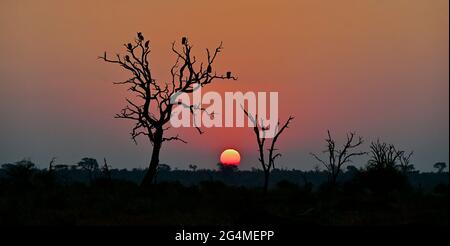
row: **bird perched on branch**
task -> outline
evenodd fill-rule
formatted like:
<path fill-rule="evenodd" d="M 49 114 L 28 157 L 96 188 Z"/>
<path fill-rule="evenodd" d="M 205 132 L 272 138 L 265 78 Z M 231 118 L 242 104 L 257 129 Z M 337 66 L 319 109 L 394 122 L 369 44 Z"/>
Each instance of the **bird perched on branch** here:
<path fill-rule="evenodd" d="M 144 40 L 144 37 L 141 32 L 138 32 L 137 34 L 138 38 L 140 41 Z"/>

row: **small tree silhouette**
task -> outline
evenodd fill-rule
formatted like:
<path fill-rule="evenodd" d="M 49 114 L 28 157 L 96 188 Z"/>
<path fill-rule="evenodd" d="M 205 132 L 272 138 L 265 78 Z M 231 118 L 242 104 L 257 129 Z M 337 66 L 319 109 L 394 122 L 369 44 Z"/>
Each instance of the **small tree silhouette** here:
<path fill-rule="evenodd" d="M 371 158 L 368 163 L 368 168 L 373 169 L 397 169 L 397 164 L 401 159 L 404 154 L 404 151 L 400 151 L 396 149 L 396 148 L 393 144 L 381 143 L 379 139 L 375 142 L 372 142 L 370 146 L 371 152 Z M 409 156 L 407 160 L 409 163 Z"/>
<path fill-rule="evenodd" d="M 238 170 L 238 166 L 236 165 L 227 165 L 220 162 L 216 164 L 218 165 L 217 166 L 220 172 L 225 173 L 233 173 L 237 171 Z"/>
<path fill-rule="evenodd" d="M 196 171 L 197 167 L 197 165 L 190 164 L 189 166 L 189 170 L 190 168 L 194 173 Z"/>
<path fill-rule="evenodd" d="M 353 165 L 348 165 L 346 168 L 347 172 L 353 175 L 354 175 L 359 172 L 358 168 Z"/>
<path fill-rule="evenodd" d="M 447 166 L 448 165 L 444 162 L 438 162 L 433 165 L 433 166 L 436 170 L 437 168 L 437 171 L 438 173 L 442 173 L 443 171 Z"/>
<path fill-rule="evenodd" d="M 172 169 L 170 165 L 166 164 L 160 163 L 157 168 L 157 171 L 153 179 L 153 182 L 156 184 L 158 181 L 157 180 L 159 173 L 161 173 L 170 172 Z"/>
<path fill-rule="evenodd" d="M 168 172 L 172 170 L 172 169 L 169 165 L 165 164 L 163 164 L 161 163 L 158 167 L 158 171 L 161 172 Z"/>
<path fill-rule="evenodd" d="M 83 170 L 88 172 L 90 182 L 92 182 L 93 178 L 93 172 L 99 169 L 99 167 L 98 163 L 96 159 L 92 158 L 84 157 L 81 161 L 77 163 L 78 167 L 79 167 Z"/>
<path fill-rule="evenodd" d="M 229 72 L 224 75 L 219 75 L 213 71 L 213 65 L 216 58 L 223 48 L 221 43 L 212 53 L 206 48 L 207 59 L 204 63 L 199 61 L 191 52 L 192 48 L 186 37 L 182 37 L 182 50 L 177 49 L 175 43 L 172 43 L 172 50 L 176 56 L 176 61 L 170 70 L 171 78 L 170 82 L 158 83 L 153 76 L 150 63 L 148 59 L 150 51 L 150 45 L 149 40 L 145 40 L 144 36 L 139 32 L 133 43 L 125 44 L 126 54 L 122 55 L 117 54 L 114 58 L 108 58 L 106 52 L 99 58 L 109 63 L 117 64 L 127 71 L 131 73 L 131 78 L 125 81 L 114 84 L 128 85 L 131 92 L 138 98 L 139 102 L 126 99 L 128 105 L 115 117 L 118 118 L 132 120 L 135 124 L 131 132 L 132 139 L 136 142 L 136 137 L 142 135 L 147 137 L 152 145 L 152 154 L 148 170 L 141 184 L 143 186 L 151 185 L 156 174 L 159 163 L 159 158 L 160 152 L 163 142 L 168 141 L 177 140 L 187 143 L 177 135 L 169 137 L 164 135 L 168 128 L 167 126 L 172 116 L 173 105 L 171 102 L 171 98 L 182 93 L 191 93 L 197 89 L 211 83 L 217 79 L 237 79 Z M 195 117 L 194 111 L 205 110 L 198 105 L 183 105 L 188 108 Z M 199 133 L 202 133 L 199 127 L 195 126 Z M 197 83 L 201 87 L 195 86 Z"/>
<path fill-rule="evenodd" d="M 276 158 L 280 157 L 282 153 L 275 153 L 276 149 L 275 147 L 278 139 L 285 129 L 289 127 L 290 122 L 295 118 L 290 115 L 286 122 L 280 127 L 280 123 L 277 124 L 276 129 L 277 130 L 275 135 L 272 139 L 268 149 L 266 149 L 266 140 L 265 135 L 269 128 L 262 123 L 258 118 L 256 113 L 254 118 L 249 112 L 245 110 L 241 104 L 242 109 L 248 118 L 254 125 L 253 129 L 254 131 L 258 146 L 259 156 L 259 160 L 264 172 L 264 184 L 263 188 L 265 195 L 268 190 L 270 174 L 275 166 L 275 162 Z M 269 155 L 266 161 L 265 154 Z M 262 131 L 263 136 L 259 135 Z"/>
<path fill-rule="evenodd" d="M 51 162 L 50 160 L 49 165 L 48 172 L 51 173 L 54 171 L 54 167 L 56 159 L 56 157 L 52 157 Z"/>
<path fill-rule="evenodd" d="M 65 170 L 69 168 L 69 165 L 63 164 L 55 164 L 56 162 L 56 157 L 53 157 L 49 163 L 49 165 L 48 172 L 50 173 L 54 173 L 56 171 L 61 170 Z"/>
<path fill-rule="evenodd" d="M 358 178 L 361 185 L 376 193 L 383 194 L 391 192 L 395 190 L 402 190 L 409 187 L 408 179 L 406 175 L 412 168 L 410 163 L 410 159 L 412 155 L 412 152 L 407 155 L 406 156 L 404 151 L 397 150 L 397 148 L 393 145 L 378 141 L 372 142 L 370 146 L 371 152 L 367 167 L 365 171 L 361 172 Z"/>
<path fill-rule="evenodd" d="M 407 154 L 405 153 L 407 152 L 403 152 L 400 157 L 399 160 L 400 163 L 398 167 L 399 167 L 401 172 L 405 175 L 406 175 L 409 173 L 414 171 L 415 169 L 414 165 L 412 164 L 411 163 L 411 158 L 413 154 L 413 151 L 412 151 Z"/>
<path fill-rule="evenodd" d="M 310 153 L 314 158 L 324 165 L 327 170 L 329 175 L 328 178 L 329 182 L 332 186 L 336 186 L 338 176 L 342 171 L 342 167 L 347 163 L 351 162 L 353 157 L 367 154 L 367 152 L 354 152 L 353 150 L 360 146 L 364 142 L 362 137 L 355 138 L 356 134 L 352 132 L 348 133 L 346 141 L 342 148 L 343 149 L 336 149 L 336 144 L 335 140 L 331 136 L 330 132 L 331 131 L 327 130 L 328 136 L 325 140 L 327 144 L 327 149 L 322 152 L 327 154 L 327 161 L 320 158 L 315 153 Z"/>
<path fill-rule="evenodd" d="M 23 159 L 23 160 L 17 162 L 10 164 L 12 163 L 3 164 L 2 167 L 10 181 L 19 186 L 26 186 L 31 185 L 31 180 L 33 176 L 36 172 L 37 170 L 34 163 L 27 159 Z"/>
<path fill-rule="evenodd" d="M 106 158 L 104 158 L 104 163 L 101 169 L 102 172 L 105 178 L 109 181 L 111 181 L 111 172 L 110 168 L 111 166 L 107 164 Z"/>

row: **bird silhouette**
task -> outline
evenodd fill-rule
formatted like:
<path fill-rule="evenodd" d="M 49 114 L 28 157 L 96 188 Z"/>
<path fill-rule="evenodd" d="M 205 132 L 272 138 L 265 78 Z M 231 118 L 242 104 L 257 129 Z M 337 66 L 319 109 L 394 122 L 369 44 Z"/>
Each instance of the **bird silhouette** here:
<path fill-rule="evenodd" d="M 137 35 L 139 40 L 142 40 L 140 41 L 144 40 L 144 37 L 141 32 L 138 32 Z"/>
<path fill-rule="evenodd" d="M 227 72 L 227 73 L 226 75 L 229 80 L 231 77 L 231 72 Z"/>

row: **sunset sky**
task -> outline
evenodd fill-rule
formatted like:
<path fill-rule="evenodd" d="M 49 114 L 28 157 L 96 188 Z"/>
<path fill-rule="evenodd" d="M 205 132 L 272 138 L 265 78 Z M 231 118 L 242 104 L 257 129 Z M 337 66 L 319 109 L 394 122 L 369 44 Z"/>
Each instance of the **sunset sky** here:
<path fill-rule="evenodd" d="M 312 169 L 317 163 L 308 153 L 323 151 L 327 128 L 341 143 L 347 131 L 355 131 L 367 140 L 361 150 L 368 151 L 370 142 L 378 138 L 406 150 L 414 150 L 413 163 L 418 169 L 430 171 L 434 162 L 449 161 L 449 23 L 448 0 L 313 0 L 291 1 L 238 0 L 218 1 L 195 0 L 191 1 L 50 1 L 0 0 L 0 164 L 29 158 L 44 168 L 54 155 L 59 163 L 74 164 L 83 157 L 106 158 L 114 168 L 145 168 L 148 164 L 151 152 L 150 144 L 143 138 L 135 145 L 129 135 L 131 122 L 112 118 L 125 105 L 126 87 L 114 86 L 111 82 L 126 79 L 128 75 L 115 65 L 103 63 L 96 58 L 106 50 L 110 53 L 123 52 L 123 44 L 133 40 L 138 30 L 151 40 L 151 62 L 157 80 L 164 81 L 169 78 L 169 70 L 175 58 L 171 52 L 171 43 L 187 35 L 198 57 L 204 56 L 204 47 L 214 48 L 222 40 L 225 48 L 218 59 L 217 69 L 224 72 L 230 70 L 239 77 L 239 81 L 218 81 L 207 88 L 221 93 L 228 91 L 279 91 L 280 120 L 284 121 L 290 115 L 296 116 L 291 126 L 279 140 L 282 157 L 278 159 L 278 167 L 302 169 Z M 230 148 L 240 150 L 242 170 L 258 166 L 256 141 L 250 128 L 214 128 L 199 136 L 194 129 L 180 129 L 179 134 L 190 143 L 165 143 L 160 161 L 182 170 L 194 163 L 201 168 L 215 168 L 222 150 Z M 369 157 L 360 157 L 353 165 L 363 166 Z"/>

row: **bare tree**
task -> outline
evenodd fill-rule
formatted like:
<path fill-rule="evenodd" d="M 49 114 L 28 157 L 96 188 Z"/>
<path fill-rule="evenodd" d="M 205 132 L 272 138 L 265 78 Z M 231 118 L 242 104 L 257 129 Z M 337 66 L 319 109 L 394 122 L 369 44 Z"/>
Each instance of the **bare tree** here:
<path fill-rule="evenodd" d="M 411 164 L 411 158 L 413 154 L 413 151 L 412 151 L 407 154 L 404 152 L 402 153 L 399 159 L 400 163 L 398 166 L 401 172 L 405 175 L 413 171 L 414 171 L 415 168 L 413 164 Z"/>
<path fill-rule="evenodd" d="M 108 165 L 106 158 L 104 158 L 104 163 L 101 169 L 102 172 L 105 178 L 109 181 L 111 181 L 111 172 L 110 167 L 112 166 Z"/>
<path fill-rule="evenodd" d="M 202 87 L 213 82 L 216 79 L 229 79 L 238 80 L 229 72 L 224 75 L 220 75 L 213 71 L 213 64 L 217 56 L 223 48 L 222 43 L 212 52 L 206 48 L 207 61 L 199 63 L 196 58 L 191 52 L 192 48 L 186 37 L 183 37 L 181 43 L 181 49 L 177 48 L 174 41 L 172 44 L 172 50 L 176 57 L 176 60 L 170 71 L 171 79 L 167 82 L 157 82 L 152 74 L 151 65 L 148 58 L 150 51 L 150 45 L 149 40 L 145 40 L 144 36 L 139 32 L 136 39 L 132 43 L 124 44 L 126 51 L 125 55 L 116 54 L 116 56 L 111 58 L 107 56 L 106 52 L 99 58 L 109 63 L 117 64 L 130 73 L 132 77 L 125 81 L 114 83 L 129 86 L 128 90 L 132 92 L 139 100 L 135 101 L 126 98 L 127 104 L 115 118 L 127 119 L 136 122 L 131 132 L 132 139 L 136 142 L 136 138 L 141 135 L 146 136 L 152 145 L 152 153 L 149 168 L 141 184 L 143 186 L 151 185 L 156 174 L 159 163 L 159 158 L 160 152 L 163 142 L 176 140 L 187 143 L 177 135 L 173 136 L 166 136 L 165 134 L 169 127 L 167 126 L 172 116 L 172 110 L 174 105 L 171 102 L 171 97 L 184 93 L 190 93 L 199 88 L 194 86 L 198 84 Z M 182 105 L 189 108 L 193 115 L 195 110 L 205 110 L 197 105 Z M 196 126 L 197 132 L 202 133 L 199 127 Z"/>
<path fill-rule="evenodd" d="M 355 138 L 356 134 L 352 132 L 348 133 L 345 144 L 343 145 L 342 149 L 337 149 L 335 140 L 331 136 L 330 132 L 331 131 L 327 130 L 328 136 L 325 140 L 327 144 L 327 149 L 322 152 L 327 154 L 327 160 L 322 159 L 317 155 L 313 153 L 310 153 L 314 158 L 324 165 L 327 170 L 329 174 L 329 180 L 330 184 L 335 185 L 338 177 L 342 170 L 343 165 L 352 161 L 351 159 L 356 156 L 365 155 L 367 152 L 358 152 L 354 150 L 364 142 L 362 137 Z"/>
<path fill-rule="evenodd" d="M 371 152 L 371 158 L 368 163 L 370 165 L 367 167 L 374 169 L 397 169 L 398 163 L 401 159 L 404 154 L 404 151 L 397 150 L 393 144 L 388 144 L 384 142 L 380 142 L 378 138 L 377 142 L 372 142 L 370 146 Z M 409 162 L 410 155 L 407 160 Z"/>
<path fill-rule="evenodd" d="M 49 165 L 48 172 L 52 172 L 54 170 L 55 160 L 56 162 L 56 157 L 52 157 L 51 162 L 50 160 Z"/>
<path fill-rule="evenodd" d="M 263 169 L 264 175 L 264 184 L 263 189 L 266 194 L 268 190 L 270 174 L 275 166 L 275 162 L 276 158 L 280 157 L 282 153 L 276 153 L 277 149 L 275 147 L 278 139 L 285 129 L 289 127 L 290 122 L 295 118 L 290 115 L 286 122 L 280 127 L 279 121 L 276 127 L 276 132 L 275 136 L 271 140 L 271 142 L 266 143 L 266 138 L 265 135 L 268 130 L 269 130 L 268 126 L 265 126 L 262 121 L 258 120 L 258 116 L 256 113 L 254 118 L 249 112 L 244 109 L 242 105 L 241 106 L 250 121 L 252 121 L 254 125 L 253 129 L 255 134 L 258 146 L 259 158 L 260 163 Z M 264 157 L 267 153 L 269 158 Z M 270 147 L 266 148 L 266 144 Z M 262 133 L 262 136 L 259 134 Z"/>

